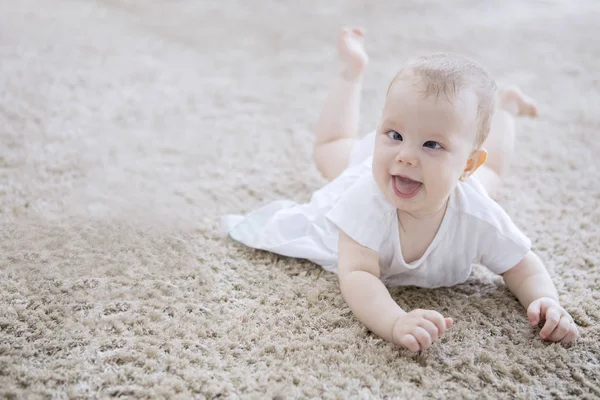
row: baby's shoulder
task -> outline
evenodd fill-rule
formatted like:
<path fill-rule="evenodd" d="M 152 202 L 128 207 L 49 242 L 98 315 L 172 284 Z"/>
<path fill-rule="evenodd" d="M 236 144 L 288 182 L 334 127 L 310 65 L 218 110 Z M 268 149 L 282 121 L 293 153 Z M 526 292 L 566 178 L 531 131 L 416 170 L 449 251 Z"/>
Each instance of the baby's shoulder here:
<path fill-rule="evenodd" d="M 531 241 L 516 225 L 506 211 L 495 201 L 489 196 L 483 187 L 477 180 L 461 183 L 455 193 L 452 210 L 454 211 L 456 225 L 455 229 L 457 240 L 462 240 L 465 247 L 471 249 L 470 254 L 474 255 L 473 262 L 482 264 L 497 274 L 502 274 L 517 263 L 531 249 Z"/>
<path fill-rule="evenodd" d="M 516 228 L 512 219 L 504 209 L 494 200 L 489 195 L 481 183 L 476 178 L 472 177 L 464 182 L 460 182 L 451 198 L 450 207 L 453 213 L 457 216 L 456 220 L 458 224 L 463 224 L 479 233 L 483 235 L 487 232 L 509 236 L 513 235 Z"/>

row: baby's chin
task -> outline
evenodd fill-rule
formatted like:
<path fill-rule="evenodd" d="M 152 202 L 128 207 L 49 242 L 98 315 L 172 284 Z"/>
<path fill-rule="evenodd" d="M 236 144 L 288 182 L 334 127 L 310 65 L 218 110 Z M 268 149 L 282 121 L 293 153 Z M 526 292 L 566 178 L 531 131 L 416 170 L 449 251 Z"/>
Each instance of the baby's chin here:
<path fill-rule="evenodd" d="M 409 199 L 401 199 L 396 196 L 392 190 L 386 191 L 386 197 L 395 207 L 399 212 L 403 212 L 411 215 L 417 218 L 426 218 L 435 216 L 444 211 L 449 197 L 447 197 L 433 201 L 427 198 L 426 193 L 423 186 L 419 194 L 413 198 Z"/>
<path fill-rule="evenodd" d="M 417 194 L 413 197 L 408 199 L 399 197 L 395 192 L 391 184 L 385 191 L 386 197 L 390 203 L 394 205 L 396 209 L 409 213 L 420 213 L 426 211 L 426 207 L 424 207 L 424 189 L 421 185 Z"/>

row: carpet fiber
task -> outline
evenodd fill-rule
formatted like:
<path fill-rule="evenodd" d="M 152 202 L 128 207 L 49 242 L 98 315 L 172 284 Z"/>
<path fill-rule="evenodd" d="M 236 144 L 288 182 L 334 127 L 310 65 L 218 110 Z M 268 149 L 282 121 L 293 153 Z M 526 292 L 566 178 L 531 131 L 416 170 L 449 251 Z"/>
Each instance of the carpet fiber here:
<path fill-rule="evenodd" d="M 600 398 L 600 112 L 600 46 L 598 36 L 600 5 L 597 1 L 371 1 L 117 0 L 2 1 L 0 12 L 0 395 L 9 398 L 101 398 L 115 396 L 139 398 L 515 398 Z M 529 236 L 557 284 L 563 304 L 581 328 L 581 340 L 569 348 L 543 342 L 528 325 L 525 312 L 499 279 L 478 266 L 467 283 L 448 289 L 395 288 L 390 292 L 401 307 L 437 309 L 456 323 L 429 351 L 414 355 L 374 337 L 352 315 L 341 297 L 335 276 L 310 263 L 248 249 L 220 235 L 220 215 L 245 212 L 282 197 L 303 202 L 325 182 L 311 162 L 312 131 L 327 90 L 337 70 L 336 31 L 344 24 L 359 24 L 367 29 L 367 47 L 371 60 L 364 87 L 361 133 L 374 129 L 388 82 L 405 59 L 435 51 L 456 51 L 481 61 L 501 83 L 515 83 L 538 100 L 541 114 L 537 120 L 518 120 L 517 156 L 498 200 Z"/>

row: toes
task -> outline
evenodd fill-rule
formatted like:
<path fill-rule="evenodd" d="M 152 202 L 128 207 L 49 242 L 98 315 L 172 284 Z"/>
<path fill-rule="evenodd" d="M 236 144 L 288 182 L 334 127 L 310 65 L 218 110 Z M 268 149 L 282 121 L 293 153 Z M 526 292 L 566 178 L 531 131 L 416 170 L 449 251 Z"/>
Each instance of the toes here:
<path fill-rule="evenodd" d="M 519 105 L 519 115 L 531 117 L 536 117 L 538 114 L 537 106 L 533 100 L 525 97 L 523 100 L 522 104 Z"/>
<path fill-rule="evenodd" d="M 529 105 L 529 112 L 528 116 L 533 117 L 537 117 L 538 115 L 538 109 L 536 104 L 534 100 L 528 99 L 530 100 Z"/>
<path fill-rule="evenodd" d="M 516 115 L 521 116 L 536 117 L 538 114 L 538 109 L 535 100 L 526 95 L 516 86 L 510 86 L 502 90 L 501 97 L 504 108 L 505 108 L 514 112 L 516 108 Z"/>
<path fill-rule="evenodd" d="M 352 31 L 355 35 L 362 37 L 365 34 L 364 29 L 360 28 L 353 28 Z"/>
<path fill-rule="evenodd" d="M 518 116 L 533 117 L 535 116 L 537 112 L 537 108 L 532 104 L 528 103 L 524 101 L 518 101 L 517 103 L 518 109 L 517 114 Z"/>
<path fill-rule="evenodd" d="M 351 36 L 361 39 L 365 36 L 365 32 L 363 28 L 353 27 L 345 27 L 341 29 L 340 36 L 344 37 Z"/>
<path fill-rule="evenodd" d="M 527 116 L 531 117 L 535 117 L 538 115 L 538 111 L 536 103 L 533 99 L 523 93 L 518 89 L 516 95 L 515 101 L 516 100 L 519 106 L 519 115 Z"/>

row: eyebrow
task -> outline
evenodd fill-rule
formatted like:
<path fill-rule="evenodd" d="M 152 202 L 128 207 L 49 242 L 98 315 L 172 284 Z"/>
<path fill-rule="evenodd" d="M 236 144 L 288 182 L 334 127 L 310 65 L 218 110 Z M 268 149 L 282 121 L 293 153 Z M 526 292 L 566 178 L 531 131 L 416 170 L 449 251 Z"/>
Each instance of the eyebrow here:
<path fill-rule="evenodd" d="M 403 130 L 403 128 L 399 121 L 388 119 L 386 119 L 382 121 L 381 126 L 384 127 L 396 128 L 399 130 Z"/>
<path fill-rule="evenodd" d="M 447 141 L 451 141 L 452 139 L 452 135 L 446 135 L 439 133 L 435 133 L 426 135 L 428 138 L 439 140 Z"/>
<path fill-rule="evenodd" d="M 456 134 L 446 134 L 438 132 L 432 132 L 425 135 L 426 140 L 431 140 L 438 141 L 444 144 L 449 145 L 453 144 L 456 140 Z M 388 118 L 382 120 L 381 125 L 381 129 L 396 129 L 401 133 L 405 133 L 402 125 L 399 120 L 392 119 L 388 117 Z"/>

